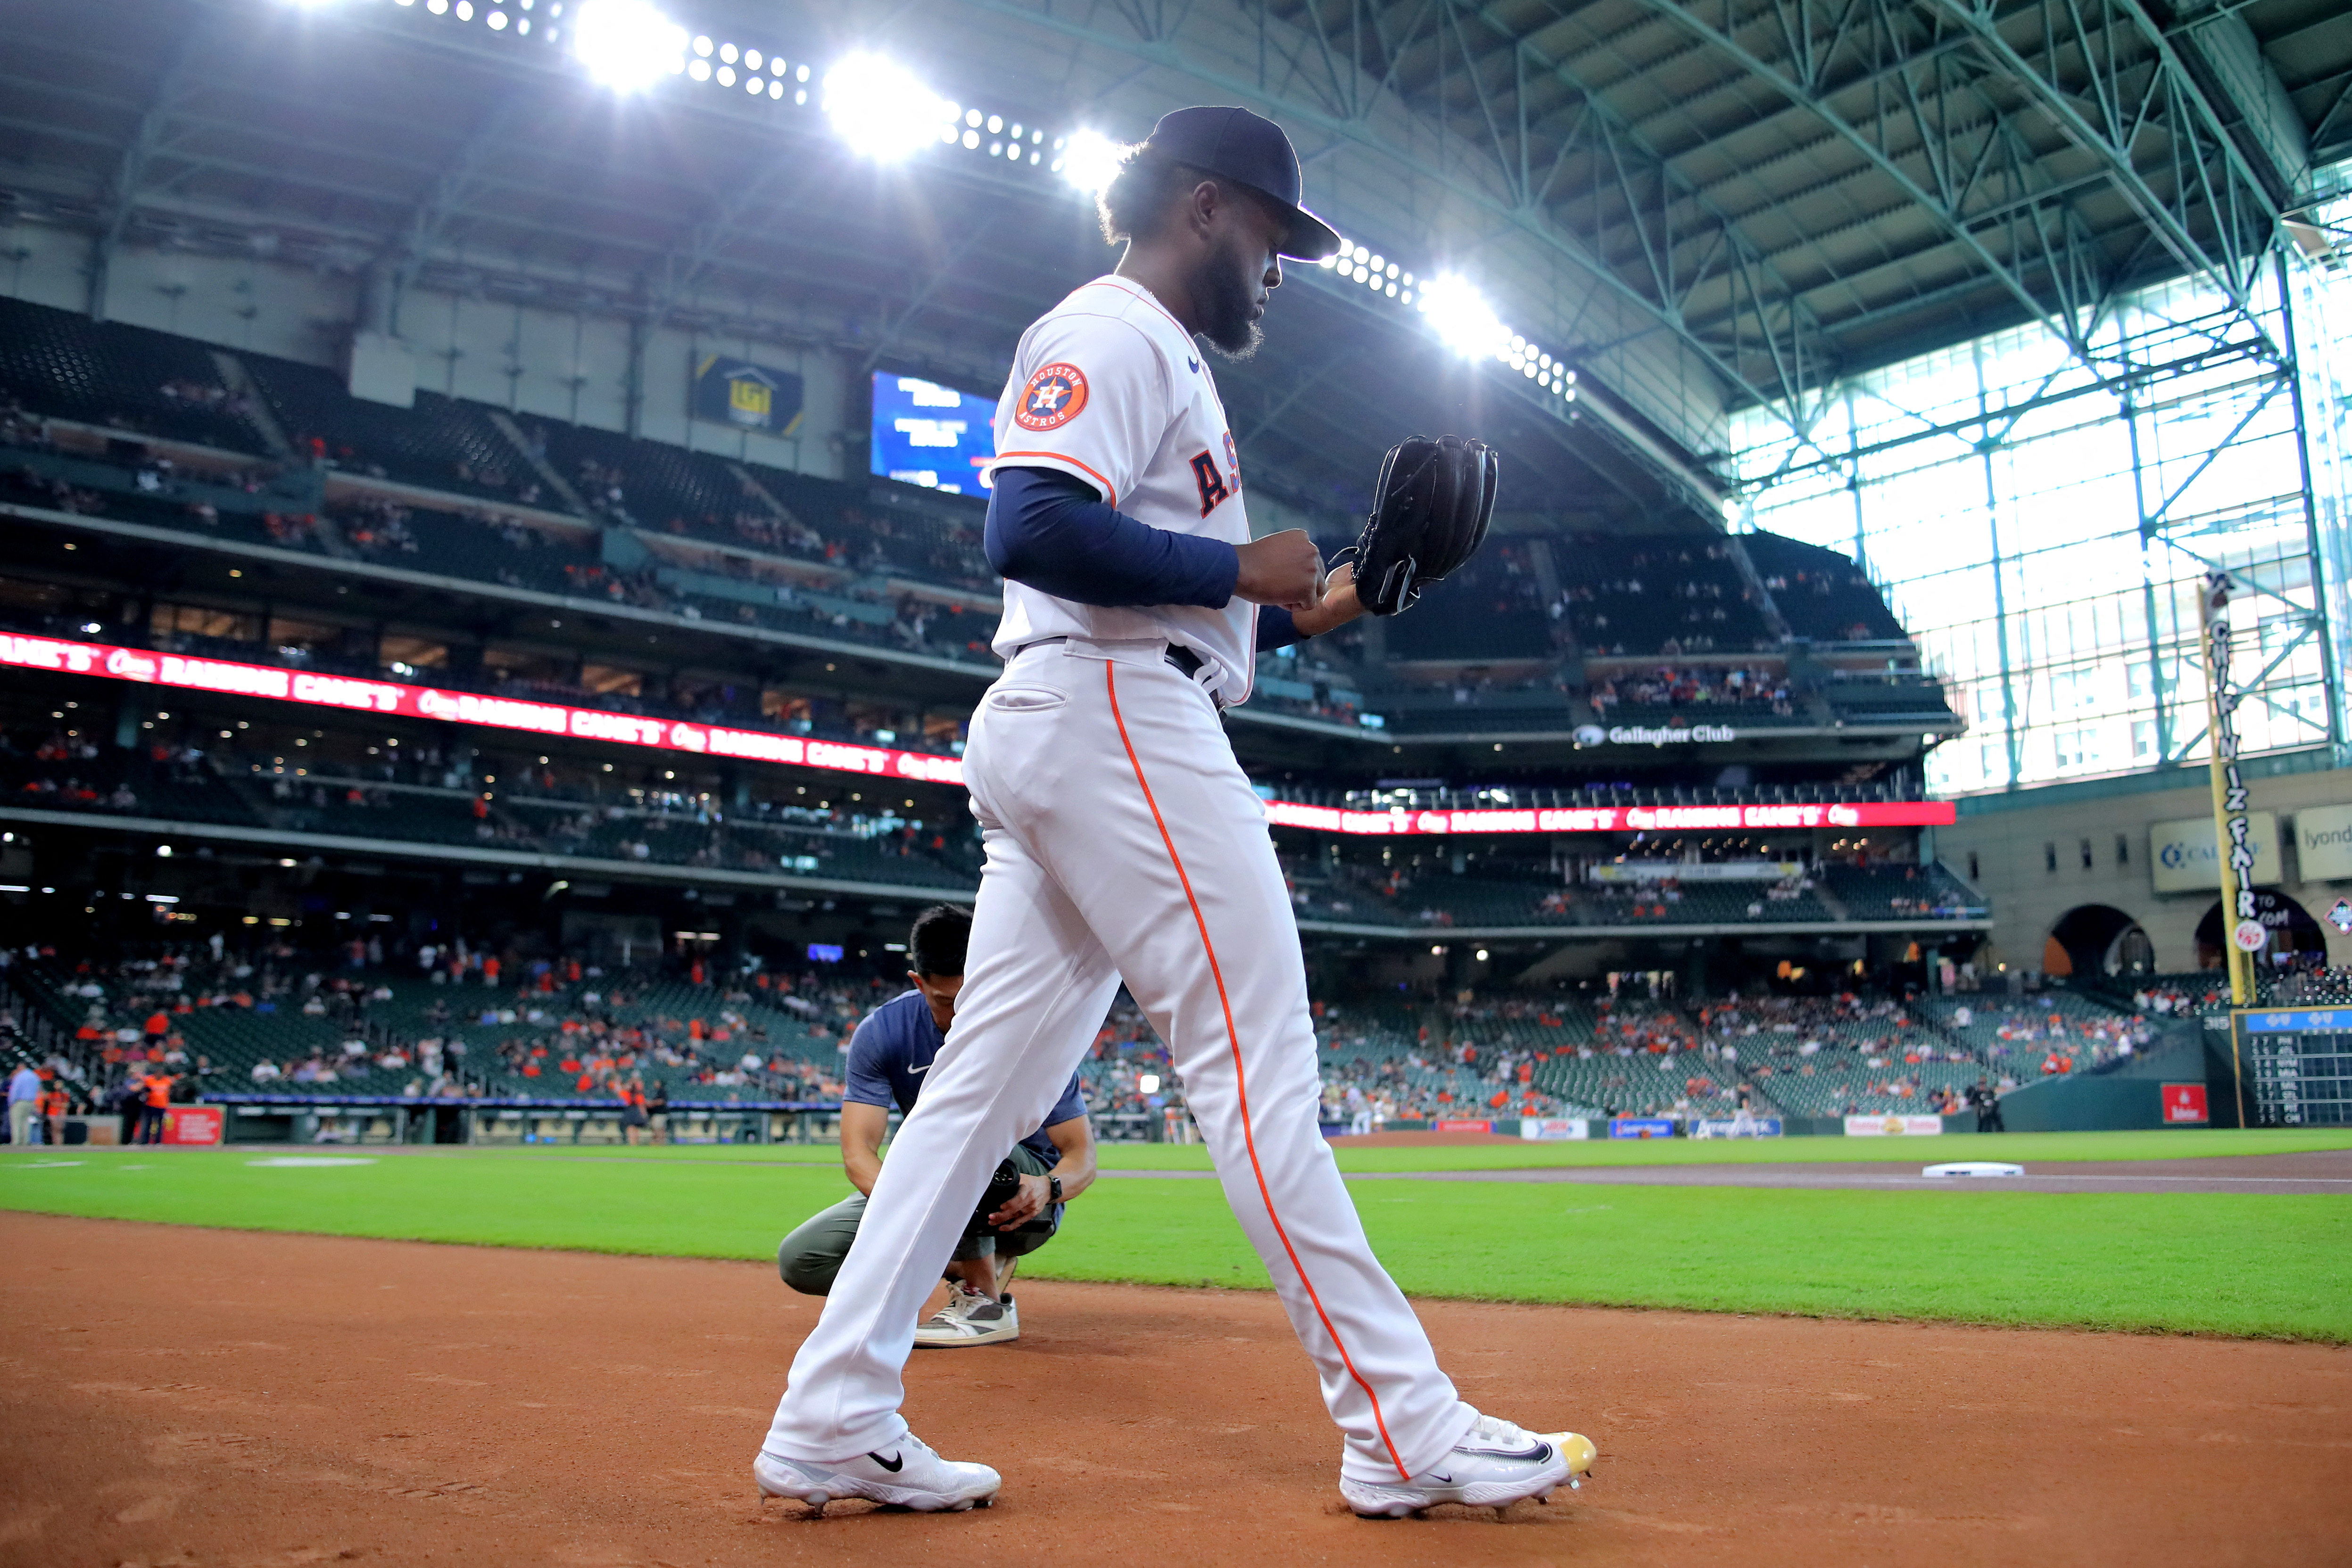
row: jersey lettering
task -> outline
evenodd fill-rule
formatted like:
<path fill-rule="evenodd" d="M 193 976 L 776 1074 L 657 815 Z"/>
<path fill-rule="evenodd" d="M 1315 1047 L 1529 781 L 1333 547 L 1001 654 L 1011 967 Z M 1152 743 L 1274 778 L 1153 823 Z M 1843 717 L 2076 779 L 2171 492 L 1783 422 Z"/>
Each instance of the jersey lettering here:
<path fill-rule="evenodd" d="M 1227 466 L 1231 475 L 1231 486 L 1237 492 L 1242 486 L 1236 446 L 1231 431 L 1227 430 L 1223 437 Z"/>
<path fill-rule="evenodd" d="M 1206 449 L 1189 459 L 1199 492 L 1201 515 L 1205 517 L 1218 506 L 1230 497 L 1230 492 L 1213 454 Z"/>

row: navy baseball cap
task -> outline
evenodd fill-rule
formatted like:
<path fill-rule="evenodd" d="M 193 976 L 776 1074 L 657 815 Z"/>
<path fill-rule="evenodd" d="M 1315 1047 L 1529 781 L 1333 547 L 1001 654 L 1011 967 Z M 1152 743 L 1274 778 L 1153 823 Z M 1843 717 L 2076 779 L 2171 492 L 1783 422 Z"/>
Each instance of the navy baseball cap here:
<path fill-rule="evenodd" d="M 1286 134 L 1274 122 L 1239 107 L 1192 107 L 1171 111 L 1159 120 L 1146 143 L 1144 155 L 1192 166 L 1255 189 L 1286 211 L 1292 222 L 1278 252 L 1287 258 L 1313 262 L 1334 255 L 1342 248 L 1339 237 L 1328 225 L 1299 204 L 1302 188 L 1299 161 Z"/>

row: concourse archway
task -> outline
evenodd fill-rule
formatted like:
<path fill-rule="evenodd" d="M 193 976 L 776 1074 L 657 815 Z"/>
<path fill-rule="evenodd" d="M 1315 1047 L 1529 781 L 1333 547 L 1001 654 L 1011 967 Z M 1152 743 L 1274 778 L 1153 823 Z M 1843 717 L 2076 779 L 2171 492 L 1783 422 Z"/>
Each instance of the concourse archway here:
<path fill-rule="evenodd" d="M 2265 946 L 2253 956 L 2259 969 L 2318 969 L 2328 964 L 2326 936 L 2318 922 L 2295 900 L 2276 889 L 2257 889 L 2255 894 L 2257 915 L 2269 935 Z M 2196 930 L 2195 940 L 2200 967 L 2218 968 L 2224 965 L 2229 925 L 2224 923 L 2222 906 L 2217 899 L 2204 915 Z"/>
<path fill-rule="evenodd" d="M 2076 906 L 2060 918 L 2046 937 L 2042 965 L 2044 973 L 2054 976 L 2094 976 L 2153 972 L 2154 967 L 2153 945 L 2134 916 L 2114 906 L 2095 904 Z"/>

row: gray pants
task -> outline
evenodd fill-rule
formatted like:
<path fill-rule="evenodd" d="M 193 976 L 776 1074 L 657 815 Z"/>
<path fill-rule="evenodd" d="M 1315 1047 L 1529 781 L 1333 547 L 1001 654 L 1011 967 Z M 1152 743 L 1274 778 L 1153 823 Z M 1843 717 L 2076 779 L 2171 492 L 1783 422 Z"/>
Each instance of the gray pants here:
<path fill-rule="evenodd" d="M 854 1195 L 823 1210 L 792 1231 L 780 1245 L 778 1261 L 782 1281 L 798 1292 L 826 1296 L 855 1240 L 867 1200 L 864 1194 Z M 1040 1248 L 1052 1238 L 1044 1234 L 982 1234 L 961 1239 L 952 1256 L 957 1262 L 993 1256 L 1020 1257 Z M 1008 1157 L 1024 1176 L 1043 1176 L 1054 1166 L 1024 1145 L 1016 1145 Z"/>

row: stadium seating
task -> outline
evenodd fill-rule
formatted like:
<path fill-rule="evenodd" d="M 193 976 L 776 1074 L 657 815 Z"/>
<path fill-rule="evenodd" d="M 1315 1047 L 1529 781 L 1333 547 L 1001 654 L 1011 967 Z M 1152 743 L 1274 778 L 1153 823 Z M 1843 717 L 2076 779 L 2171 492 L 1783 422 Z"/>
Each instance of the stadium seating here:
<path fill-rule="evenodd" d="M 1982 916 L 1987 909 L 1982 896 L 1937 862 L 1923 866 L 1903 865 L 1853 866 L 1831 862 L 1821 869 L 1825 885 L 1851 919 L 1885 921 L 1929 915 L 1948 917 Z"/>
<path fill-rule="evenodd" d="M 1906 641 L 1906 634 L 1877 591 L 1853 561 L 1842 554 L 1768 532 L 1742 535 L 1738 544 L 1745 549 L 1793 636 L 1824 643 L 1866 641 Z"/>
<path fill-rule="evenodd" d="M 1895 673 L 1853 675 L 1843 672 L 1819 689 L 1839 719 L 1850 723 L 1895 724 L 1908 722 L 1942 723 L 1953 716 L 1942 683 L 1931 676 Z"/>
<path fill-rule="evenodd" d="M 404 410 L 351 397 L 337 374 L 323 368 L 254 354 L 240 355 L 298 453 L 320 458 L 354 473 L 382 476 L 458 495 L 527 504 L 551 505 L 524 458 L 492 423 L 482 406 L 419 391 L 413 408 Z"/>
<path fill-rule="evenodd" d="M 1553 652 L 1551 624 L 1524 546 L 1497 538 L 1444 581 L 1426 591 L 1432 612 L 1402 616 L 1388 623 L 1387 657 L 1394 663 L 1489 663 L 1549 658 Z"/>
<path fill-rule="evenodd" d="M 1618 536 L 1581 535 L 1555 550 L 1565 599 L 1565 615 L 1587 655 L 1740 652 L 1773 645 L 1772 632 L 1723 540 L 1710 536 Z"/>
<path fill-rule="evenodd" d="M 192 340 L 117 323 L 92 323 L 86 316 L 0 297 L 0 396 L 14 396 L 29 410 L 114 429 L 165 436 L 246 454 L 261 454 L 268 449 L 239 398 L 230 392 L 209 350 Z"/>

